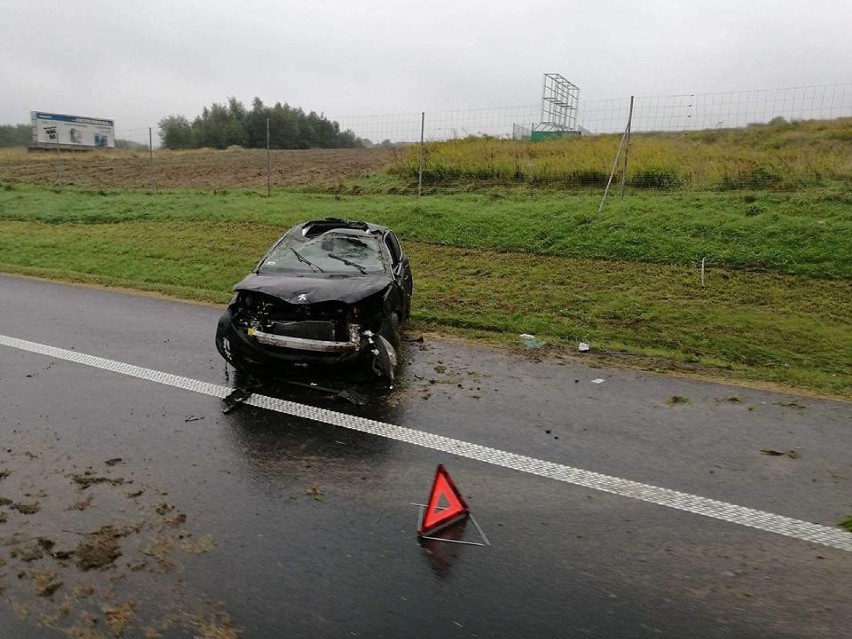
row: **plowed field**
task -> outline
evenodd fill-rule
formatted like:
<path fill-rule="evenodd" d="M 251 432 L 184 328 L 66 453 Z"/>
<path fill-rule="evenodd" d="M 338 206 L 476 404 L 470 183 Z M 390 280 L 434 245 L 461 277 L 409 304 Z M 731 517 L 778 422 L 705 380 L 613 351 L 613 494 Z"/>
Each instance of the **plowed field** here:
<path fill-rule="evenodd" d="M 265 189 L 267 184 L 267 155 L 265 150 L 234 150 L 218 151 L 205 149 L 197 151 L 154 151 L 153 165 L 149 153 L 144 151 L 78 152 L 29 152 L 17 150 L 0 153 L 0 182 L 42 184 L 117 189 L 149 189 L 152 184 L 165 189 Z M 309 187 L 332 188 L 343 182 L 381 171 L 393 161 L 395 151 L 387 149 L 356 149 L 271 151 L 269 165 L 271 187 Z"/>

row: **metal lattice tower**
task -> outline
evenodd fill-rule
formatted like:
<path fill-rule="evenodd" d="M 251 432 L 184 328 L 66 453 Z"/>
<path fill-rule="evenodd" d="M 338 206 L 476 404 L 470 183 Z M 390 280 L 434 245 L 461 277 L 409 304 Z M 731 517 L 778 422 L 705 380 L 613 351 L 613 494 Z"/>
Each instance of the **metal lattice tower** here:
<path fill-rule="evenodd" d="M 579 88 L 559 74 L 551 73 L 545 73 L 544 77 L 540 124 L 535 128 L 540 131 L 552 131 L 557 132 L 576 131 L 576 125 L 579 97 Z"/>

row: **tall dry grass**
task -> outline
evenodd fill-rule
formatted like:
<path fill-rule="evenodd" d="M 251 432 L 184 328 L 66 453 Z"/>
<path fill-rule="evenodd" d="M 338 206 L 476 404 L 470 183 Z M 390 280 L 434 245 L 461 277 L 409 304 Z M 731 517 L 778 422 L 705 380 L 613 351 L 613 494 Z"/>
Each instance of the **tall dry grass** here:
<path fill-rule="evenodd" d="M 787 122 L 780 119 L 765 125 L 754 125 L 745 128 L 676 133 L 652 133 L 633 135 L 628 148 L 627 184 L 635 188 L 700 190 L 722 190 L 746 188 L 788 190 L 804 187 L 838 186 L 848 188 L 852 183 L 852 117 L 826 121 Z M 450 185 L 468 182 L 480 182 L 573 188 L 602 187 L 609 178 L 620 142 L 620 135 L 551 139 L 543 142 L 515 141 L 484 137 L 462 139 L 426 144 L 423 182 L 432 185 Z M 419 147 L 411 147 L 398 157 L 391 171 L 401 176 L 416 177 L 419 169 Z M 619 160 L 615 178 L 620 181 L 623 162 Z"/>

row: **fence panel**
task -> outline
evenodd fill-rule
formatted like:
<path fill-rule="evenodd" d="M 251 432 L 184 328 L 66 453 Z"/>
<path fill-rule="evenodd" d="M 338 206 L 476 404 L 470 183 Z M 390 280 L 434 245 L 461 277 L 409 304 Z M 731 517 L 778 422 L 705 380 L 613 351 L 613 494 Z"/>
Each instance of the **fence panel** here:
<path fill-rule="evenodd" d="M 767 123 L 776 118 L 783 118 L 789 121 L 838 118 L 852 116 L 852 84 L 833 85 L 720 93 L 659 96 L 636 96 L 632 131 L 637 132 L 670 131 L 690 131 L 719 128 L 738 128 L 753 124 Z M 541 116 L 540 105 L 519 106 L 457 111 L 425 112 L 425 140 L 439 141 L 477 136 L 489 136 L 508 139 L 517 138 L 519 130 L 535 131 Z M 357 136 L 375 143 L 412 143 L 420 140 L 421 113 L 416 114 L 345 116 L 332 118 L 344 129 L 352 130 Z M 578 130 L 584 134 L 610 134 L 623 132 L 627 122 L 630 97 L 616 99 L 580 102 L 578 117 Z"/>

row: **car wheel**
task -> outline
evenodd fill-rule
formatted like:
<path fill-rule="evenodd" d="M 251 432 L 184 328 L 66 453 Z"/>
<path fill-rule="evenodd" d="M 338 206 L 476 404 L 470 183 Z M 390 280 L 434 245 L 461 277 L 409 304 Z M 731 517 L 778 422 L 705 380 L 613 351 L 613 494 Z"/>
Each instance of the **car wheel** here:
<path fill-rule="evenodd" d="M 398 348 L 400 343 L 399 328 L 399 315 L 393 310 L 384 321 L 379 334 L 386 338 L 394 348 Z"/>
<path fill-rule="evenodd" d="M 215 343 L 218 351 L 225 361 L 233 367 L 236 371 L 246 372 L 247 368 L 239 359 L 232 350 L 229 338 L 224 331 L 217 331 Z"/>

